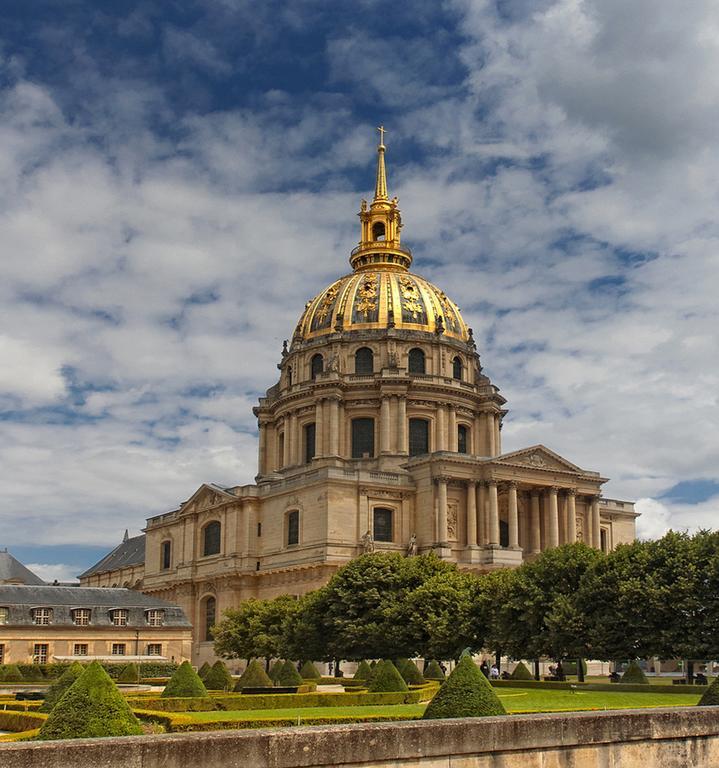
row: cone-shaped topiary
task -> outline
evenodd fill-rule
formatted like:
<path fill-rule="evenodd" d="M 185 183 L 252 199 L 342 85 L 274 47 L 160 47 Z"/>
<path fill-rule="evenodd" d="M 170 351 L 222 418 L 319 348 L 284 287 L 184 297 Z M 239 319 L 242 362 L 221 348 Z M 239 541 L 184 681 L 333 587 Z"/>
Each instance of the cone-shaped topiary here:
<path fill-rule="evenodd" d="M 621 683 L 644 684 L 648 684 L 648 680 L 643 671 L 636 661 L 632 660 L 622 676 L 620 681 Z"/>
<path fill-rule="evenodd" d="M 445 679 L 445 675 L 442 669 L 437 661 L 433 659 L 429 663 L 426 668 L 424 672 L 424 678 L 430 680 L 439 680 L 441 681 Z"/>
<path fill-rule="evenodd" d="M 109 676 L 98 662 L 92 662 L 59 700 L 43 725 L 37 738 L 43 740 L 138 735 L 143 732 L 139 722 Z"/>
<path fill-rule="evenodd" d="M 231 690 L 234 685 L 234 680 L 224 664 L 221 660 L 217 660 L 212 667 L 203 680 L 205 687 L 209 690 L 215 690 L 222 691 Z"/>
<path fill-rule="evenodd" d="M 516 680 L 533 680 L 534 678 L 531 672 L 524 663 L 520 661 L 515 668 L 511 674 L 511 679 Z"/>
<path fill-rule="evenodd" d="M 184 697 L 208 697 L 207 689 L 204 684 L 188 661 L 184 661 L 173 674 L 164 689 L 161 695 L 162 698 Z"/>
<path fill-rule="evenodd" d="M 204 681 L 204 679 L 208 672 L 211 670 L 212 666 L 206 660 L 199 669 L 197 673 L 200 679 Z"/>
<path fill-rule="evenodd" d="M 377 665 L 378 662 L 376 660 L 372 660 L 370 664 L 370 667 L 373 671 Z"/>
<path fill-rule="evenodd" d="M 131 663 L 124 667 L 117 678 L 117 682 L 122 683 L 138 683 L 140 675 L 138 666 L 134 663 Z"/>
<path fill-rule="evenodd" d="M 244 688 L 250 688 L 263 687 L 272 688 L 273 682 L 265 671 L 263 665 L 257 659 L 253 659 L 249 664 L 240 677 L 235 686 L 235 691 L 240 691 Z"/>
<path fill-rule="evenodd" d="M 25 679 L 19 668 L 14 664 L 10 664 L 5 666 L 2 672 L 2 680 L 5 682 L 20 682 Z"/>
<path fill-rule="evenodd" d="M 408 685 L 422 685 L 425 681 L 423 676 L 414 662 L 408 659 L 400 671 L 402 677 Z"/>
<path fill-rule="evenodd" d="M 278 678 L 278 685 L 284 687 L 298 686 L 303 684 L 303 680 L 292 661 L 286 660 L 283 665 Z"/>
<path fill-rule="evenodd" d="M 698 704 L 700 706 L 715 706 L 719 705 L 719 677 L 717 677 L 703 694 Z"/>
<path fill-rule="evenodd" d="M 361 660 L 354 674 L 353 680 L 368 681 L 372 673 L 372 669 L 366 660 Z"/>
<path fill-rule="evenodd" d="M 277 685 L 279 678 L 280 674 L 284 664 L 284 660 L 278 659 L 271 666 L 268 674 L 273 684 Z"/>
<path fill-rule="evenodd" d="M 308 660 L 309 661 L 305 661 L 301 668 L 299 673 L 303 680 L 318 680 L 322 677 L 320 673 L 315 666 L 313 662 Z"/>
<path fill-rule="evenodd" d="M 45 698 L 38 711 L 47 713 L 51 712 L 54 707 L 63 695 L 84 672 L 84 668 L 80 663 L 75 662 L 58 678 L 50 685 L 46 693 Z"/>
<path fill-rule="evenodd" d="M 391 660 L 384 660 L 377 665 L 368 688 L 369 692 L 393 692 L 408 691 L 408 686 Z"/>
<path fill-rule="evenodd" d="M 466 717 L 478 717 L 507 714 L 504 707 L 489 682 L 470 657 L 465 655 L 460 661 L 428 705 L 423 717 L 427 719 Z"/>

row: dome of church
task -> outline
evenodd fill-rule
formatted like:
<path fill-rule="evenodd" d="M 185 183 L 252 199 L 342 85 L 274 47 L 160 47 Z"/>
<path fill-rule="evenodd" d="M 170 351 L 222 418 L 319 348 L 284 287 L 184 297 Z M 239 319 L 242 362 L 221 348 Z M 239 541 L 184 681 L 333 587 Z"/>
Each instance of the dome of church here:
<path fill-rule="evenodd" d="M 295 339 L 310 340 L 330 333 L 390 328 L 443 334 L 448 337 L 464 341 L 469 340 L 468 331 L 458 308 L 443 291 L 426 280 L 401 268 L 393 268 L 382 262 L 376 269 L 365 267 L 334 282 L 308 303 L 295 331 Z"/>

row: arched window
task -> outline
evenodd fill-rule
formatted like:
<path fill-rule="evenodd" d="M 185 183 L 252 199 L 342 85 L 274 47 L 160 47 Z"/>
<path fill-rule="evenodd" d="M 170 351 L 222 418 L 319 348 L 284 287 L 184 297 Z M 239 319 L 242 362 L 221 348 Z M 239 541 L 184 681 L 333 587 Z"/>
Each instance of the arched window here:
<path fill-rule="evenodd" d="M 203 530 L 203 556 L 215 555 L 220 553 L 221 535 L 221 524 L 217 521 L 213 521 L 208 523 Z"/>
<path fill-rule="evenodd" d="M 374 457 L 374 419 L 370 418 L 358 418 L 352 420 L 352 458 L 370 458 Z"/>
<path fill-rule="evenodd" d="M 386 508 L 376 507 L 373 511 L 373 537 L 374 541 L 385 542 L 393 542 L 393 510 Z"/>
<path fill-rule="evenodd" d="M 468 428 L 464 425 L 459 425 L 457 429 L 457 438 L 458 452 L 465 454 L 469 452 L 468 447 Z"/>
<path fill-rule="evenodd" d="M 315 423 L 309 423 L 303 427 L 304 436 L 305 458 L 305 463 L 311 463 L 315 455 L 316 426 Z"/>
<path fill-rule="evenodd" d="M 414 456 L 423 455 L 429 453 L 429 423 L 426 419 L 414 418 L 409 420 L 409 455 Z"/>
<path fill-rule="evenodd" d="M 216 599 L 212 596 L 208 596 L 204 602 L 204 641 L 209 642 L 213 640 L 212 628 L 216 622 Z"/>
<path fill-rule="evenodd" d="M 362 347 L 355 352 L 355 374 L 372 374 L 374 371 L 373 352 L 370 348 Z"/>
<path fill-rule="evenodd" d="M 317 376 L 323 372 L 323 358 L 321 354 L 315 354 L 311 359 L 311 378 L 314 380 Z"/>
<path fill-rule="evenodd" d="M 160 566 L 161 570 L 165 570 L 170 569 L 171 565 L 171 541 L 167 540 L 161 543 L 161 549 Z"/>
<path fill-rule="evenodd" d="M 408 369 L 410 373 L 417 373 L 424 374 L 426 371 L 425 354 L 422 349 L 414 348 L 409 351 L 408 358 Z"/>
<path fill-rule="evenodd" d="M 376 222 L 372 228 L 372 237 L 374 241 L 384 240 L 386 234 L 385 230 L 385 226 L 383 222 Z"/>
<path fill-rule="evenodd" d="M 453 378 L 457 380 L 462 380 L 463 368 L 462 359 L 458 356 L 454 357 L 452 362 Z"/>

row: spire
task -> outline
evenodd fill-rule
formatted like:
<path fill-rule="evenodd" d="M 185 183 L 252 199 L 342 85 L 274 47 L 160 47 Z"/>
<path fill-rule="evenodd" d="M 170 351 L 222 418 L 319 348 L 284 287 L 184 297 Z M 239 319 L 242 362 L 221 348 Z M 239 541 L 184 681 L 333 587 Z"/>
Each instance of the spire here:
<path fill-rule="evenodd" d="M 129 530 L 125 528 L 125 532 L 123 538 L 123 543 L 126 543 L 129 539 Z"/>
<path fill-rule="evenodd" d="M 386 172 L 385 165 L 385 150 L 384 139 L 385 127 L 382 125 L 377 128 L 380 134 L 380 139 L 378 147 L 378 159 L 374 201 L 372 202 L 384 201 L 388 201 Z"/>

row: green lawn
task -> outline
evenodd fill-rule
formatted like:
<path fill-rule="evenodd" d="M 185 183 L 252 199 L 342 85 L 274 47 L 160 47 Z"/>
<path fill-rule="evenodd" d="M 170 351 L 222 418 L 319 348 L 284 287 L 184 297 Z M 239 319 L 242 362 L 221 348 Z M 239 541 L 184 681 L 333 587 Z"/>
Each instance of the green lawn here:
<path fill-rule="evenodd" d="M 604 692 L 557 690 L 546 690 L 513 688 L 499 690 L 498 695 L 509 712 L 547 712 L 661 707 L 666 706 L 692 706 L 698 704 L 700 693 L 675 694 Z M 237 711 L 223 711 L 185 713 L 195 721 L 202 722 L 237 720 L 237 721 L 288 718 L 297 719 L 320 718 L 400 715 L 408 718 L 419 717 L 427 704 L 409 704 L 386 706 L 349 706 Z"/>

